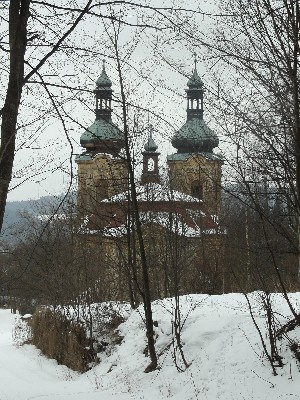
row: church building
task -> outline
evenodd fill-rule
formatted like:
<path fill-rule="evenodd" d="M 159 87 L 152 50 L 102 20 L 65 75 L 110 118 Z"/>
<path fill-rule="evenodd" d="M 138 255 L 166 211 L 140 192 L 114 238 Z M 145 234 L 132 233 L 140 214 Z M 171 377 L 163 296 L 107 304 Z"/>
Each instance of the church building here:
<path fill-rule="evenodd" d="M 168 156 L 167 161 L 169 180 L 168 184 L 162 183 L 159 171 L 159 152 L 153 136 L 155 132 L 151 131 L 141 152 L 143 161 L 141 177 L 134 183 L 137 198 L 139 219 L 142 229 L 150 280 L 152 299 L 180 294 L 202 292 L 220 292 L 222 277 L 221 253 L 223 232 L 218 221 L 221 205 L 221 168 L 224 160 L 213 151 L 218 145 L 218 137 L 207 125 L 203 118 L 204 85 L 198 74 L 195 61 L 193 73 L 187 84 L 187 115 L 186 122 L 174 135 L 171 142 L 176 152 Z M 75 158 L 78 166 L 78 213 L 80 217 L 80 228 L 78 234 L 80 251 L 88 253 L 89 261 L 97 264 L 101 294 L 103 299 L 130 300 L 133 304 L 139 301 L 143 284 L 141 279 L 139 246 L 136 236 L 136 216 L 133 212 L 128 168 L 130 164 L 122 151 L 125 145 L 124 134 L 112 121 L 112 84 L 103 65 L 102 73 L 96 82 L 95 96 L 96 100 L 95 121 L 81 136 L 80 141 L 84 151 Z"/>

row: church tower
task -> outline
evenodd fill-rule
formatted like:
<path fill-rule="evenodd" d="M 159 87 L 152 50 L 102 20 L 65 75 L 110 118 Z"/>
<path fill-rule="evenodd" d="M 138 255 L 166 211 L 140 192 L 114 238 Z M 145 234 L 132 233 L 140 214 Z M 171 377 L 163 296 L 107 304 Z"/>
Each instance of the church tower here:
<path fill-rule="evenodd" d="M 143 169 L 141 179 L 142 186 L 148 183 L 155 183 L 160 184 L 160 179 L 158 163 L 158 158 L 160 154 L 157 151 L 158 146 L 157 146 L 152 137 L 152 130 L 149 135 L 148 139 L 144 147 L 144 152 L 142 153 L 143 157 Z"/>
<path fill-rule="evenodd" d="M 111 117 L 112 111 L 111 105 L 112 101 L 112 83 L 107 74 L 105 68 L 104 60 L 102 72 L 96 83 L 96 87 L 94 91 L 96 100 L 95 117 L 95 121 L 81 136 L 80 141 L 81 145 L 85 150 L 74 159 L 78 165 L 78 207 L 81 214 L 84 215 L 95 212 L 99 204 L 103 199 L 111 197 L 126 190 L 128 185 L 128 181 L 127 164 L 125 159 L 120 157 L 120 151 L 124 146 L 124 138 L 123 134 L 113 122 Z"/>
<path fill-rule="evenodd" d="M 203 118 L 203 107 L 204 85 L 197 72 L 196 59 L 193 73 L 187 84 L 188 88 L 186 91 L 187 97 L 187 119 L 185 123 L 175 134 L 172 139 L 172 145 L 177 149 L 176 153 L 168 156 L 168 162 L 170 182 L 171 188 L 185 193 L 202 200 L 209 211 L 213 215 L 219 215 L 220 209 L 221 167 L 223 163 L 222 157 L 213 153 L 213 149 L 218 146 L 219 141 L 217 135 L 208 127 Z"/>

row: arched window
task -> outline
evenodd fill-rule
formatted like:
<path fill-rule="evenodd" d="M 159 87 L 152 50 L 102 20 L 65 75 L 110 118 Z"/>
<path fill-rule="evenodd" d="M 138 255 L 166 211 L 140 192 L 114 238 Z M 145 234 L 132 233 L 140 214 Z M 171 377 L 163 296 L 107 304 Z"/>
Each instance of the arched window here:
<path fill-rule="evenodd" d="M 203 185 L 198 181 L 193 181 L 191 187 L 191 195 L 196 198 L 201 199 L 203 198 Z"/>
<path fill-rule="evenodd" d="M 155 164 L 153 159 L 151 158 L 150 157 L 148 161 L 148 165 L 147 167 L 148 171 L 152 172 L 152 170 L 153 172 L 155 168 Z"/>

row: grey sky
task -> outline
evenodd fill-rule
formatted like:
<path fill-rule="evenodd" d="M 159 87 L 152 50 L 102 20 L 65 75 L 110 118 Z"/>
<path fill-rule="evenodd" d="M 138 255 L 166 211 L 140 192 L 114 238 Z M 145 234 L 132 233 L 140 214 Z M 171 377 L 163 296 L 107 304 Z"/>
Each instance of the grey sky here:
<path fill-rule="evenodd" d="M 106 69 L 113 82 L 114 95 L 118 98 L 119 88 L 114 51 L 108 36 L 113 32 L 110 23 L 106 20 L 89 17 L 78 28 L 67 44 L 89 48 L 93 53 L 86 54 L 80 51 L 67 50 L 58 52 L 41 72 L 45 81 L 55 84 L 61 84 L 74 87 L 83 91 L 71 91 L 50 87 L 64 121 L 69 140 L 66 135 L 63 124 L 53 107 L 41 85 L 28 84 L 24 91 L 23 102 L 20 111 L 18 141 L 13 179 L 8 200 L 20 200 L 39 197 L 50 194 L 64 193 L 70 182 L 71 158 L 73 162 L 73 173 L 76 177 L 76 168 L 69 141 L 72 142 L 74 155 L 81 151 L 79 141 L 82 131 L 93 122 L 94 96 L 86 90 L 92 91 L 102 67 L 102 58 L 106 58 Z M 150 110 L 150 112 L 139 112 L 142 137 L 137 143 L 139 149 L 147 135 L 148 120 L 154 127 L 154 137 L 162 153 L 161 164 L 164 164 L 166 154 L 172 152 L 170 141 L 175 129 L 184 122 L 186 103 L 184 98 L 187 79 L 193 68 L 193 45 L 188 41 L 180 41 L 176 39 L 176 34 L 147 28 L 141 34 L 133 27 L 124 27 L 120 35 L 120 54 L 124 57 L 123 72 L 129 102 Z M 199 2 L 177 1 L 151 1 L 140 3 L 155 6 L 168 6 L 176 2 L 177 6 L 198 9 Z M 205 34 L 212 28 L 213 18 L 198 15 L 197 19 L 198 35 Z M 206 85 L 210 85 L 209 78 L 203 58 L 205 54 L 198 54 L 198 70 Z M 122 10 L 124 17 L 129 23 L 144 22 L 143 15 L 137 15 L 133 10 Z M 37 49 L 33 46 L 27 49 L 33 66 L 41 57 L 43 48 Z M 213 12 L 215 7 L 208 2 L 201 2 L 201 9 L 206 12 Z M 55 40 L 54 30 L 44 30 L 45 41 Z M 5 92 L 7 75 L 2 74 L 1 91 L 1 103 Z M 120 125 L 118 103 L 114 107 L 114 122 Z M 5 31 L 6 27 L 2 22 L 1 31 Z M 132 108 L 129 112 L 132 118 L 134 112 Z M 187 18 L 190 14 L 184 12 L 183 16 Z M 205 113 L 205 120 L 209 119 L 209 114 Z M 41 32 L 41 27 L 37 26 L 37 31 Z M 117 14 L 121 9 L 114 9 Z"/>

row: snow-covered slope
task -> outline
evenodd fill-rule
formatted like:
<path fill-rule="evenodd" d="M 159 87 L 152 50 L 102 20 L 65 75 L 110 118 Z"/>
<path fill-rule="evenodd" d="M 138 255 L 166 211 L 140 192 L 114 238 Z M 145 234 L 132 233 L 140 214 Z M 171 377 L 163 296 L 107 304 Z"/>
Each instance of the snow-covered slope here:
<path fill-rule="evenodd" d="M 278 376 L 273 376 L 272 371 L 263 353 L 259 337 L 249 314 L 245 299 L 242 294 L 228 294 L 223 296 L 190 295 L 181 298 L 181 319 L 184 324 L 182 331 L 182 339 L 184 355 L 190 366 L 185 370 L 179 354 L 172 345 L 172 319 L 174 303 L 171 298 L 154 302 L 154 319 L 158 322 L 155 330 L 160 369 L 147 374 L 143 372 L 149 363 L 149 358 L 145 356 L 146 340 L 141 308 L 132 312 L 127 321 L 120 326 L 120 333 L 124 338 L 122 344 L 109 356 L 102 356 L 102 362 L 87 373 L 81 375 L 44 357 L 31 345 L 16 347 L 12 342 L 12 333 L 14 317 L 8 310 L 0 310 L 0 400 L 27 400 L 40 399 L 63 400 L 125 400 L 129 399 L 158 400 L 170 399 L 177 400 L 237 400 L 293 400 L 300 399 L 300 376 L 299 367 L 287 348 L 287 340 L 282 340 L 280 352 L 284 358 L 285 366 L 277 369 Z M 253 292 L 250 297 L 256 319 L 263 332 L 265 339 L 265 321 L 258 294 Z M 289 316 L 288 307 L 280 294 L 273 296 L 273 301 L 282 320 L 282 315 Z M 298 311 L 300 307 L 300 293 L 289 296 Z M 174 353 L 179 365 L 184 371 L 179 373 L 174 362 Z M 300 335 L 299 330 L 291 333 L 291 336 Z"/>

